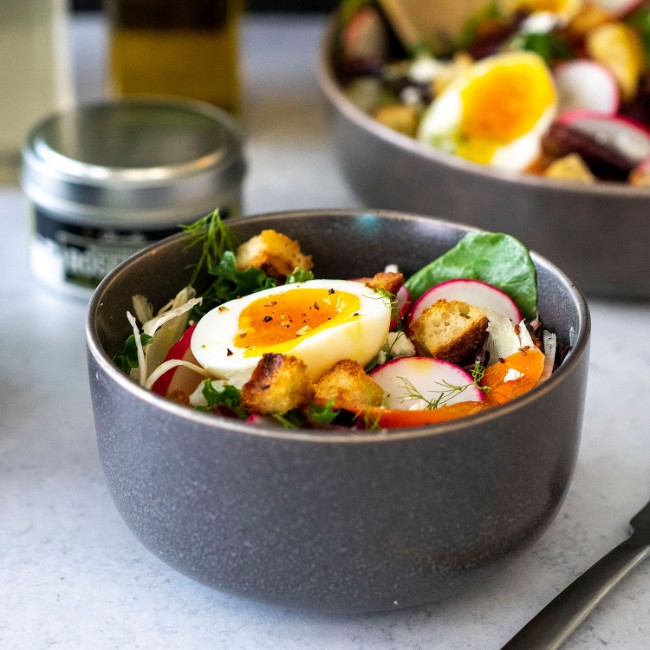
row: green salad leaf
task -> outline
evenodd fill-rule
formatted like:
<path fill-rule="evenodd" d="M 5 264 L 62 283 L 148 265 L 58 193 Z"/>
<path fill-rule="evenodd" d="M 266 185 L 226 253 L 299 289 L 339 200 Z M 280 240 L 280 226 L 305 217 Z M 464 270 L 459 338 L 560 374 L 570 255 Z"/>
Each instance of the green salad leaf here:
<path fill-rule="evenodd" d="M 644 49 L 646 62 L 650 62 L 650 6 L 644 3 L 627 17 L 625 22 L 639 32 Z"/>
<path fill-rule="evenodd" d="M 236 239 L 230 230 L 220 217 L 219 208 L 190 224 L 181 225 L 180 227 L 188 236 L 188 247 L 201 245 L 201 255 L 193 270 L 189 284 L 193 287 L 201 272 L 205 269 L 209 270 L 216 265 L 226 250 L 234 250 L 236 246 Z"/>
<path fill-rule="evenodd" d="M 405 282 L 414 301 L 431 287 L 448 280 L 465 278 L 480 280 L 501 289 L 513 299 L 526 319 L 533 320 L 537 314 L 537 274 L 527 248 L 515 238 L 507 234 L 473 231 L 468 233 L 451 249 L 418 271 Z"/>
<path fill-rule="evenodd" d="M 475 42 L 481 28 L 486 22 L 503 20 L 503 13 L 498 2 L 493 1 L 470 14 L 463 24 L 454 44 L 455 48 L 459 50 L 466 50 Z"/>
<path fill-rule="evenodd" d="M 208 405 L 199 409 L 209 411 L 216 407 L 226 407 L 243 420 L 249 415 L 241 405 L 241 391 L 232 385 L 226 385 L 219 389 L 215 387 L 210 379 L 203 381 L 202 393 Z"/>
<path fill-rule="evenodd" d="M 530 32 L 518 34 L 509 42 L 509 48 L 513 50 L 522 50 L 534 53 L 541 57 L 548 66 L 557 61 L 568 60 L 576 57 L 575 53 L 565 37 L 558 33 L 554 32 Z"/>
<path fill-rule="evenodd" d="M 126 374 L 129 374 L 131 369 L 138 368 L 139 364 L 137 351 L 137 347 L 135 341 L 135 337 L 132 333 L 125 341 L 123 349 L 115 355 L 112 360 L 115 365 Z M 144 333 L 140 333 L 140 341 L 143 348 L 153 340 L 153 337 Z"/>

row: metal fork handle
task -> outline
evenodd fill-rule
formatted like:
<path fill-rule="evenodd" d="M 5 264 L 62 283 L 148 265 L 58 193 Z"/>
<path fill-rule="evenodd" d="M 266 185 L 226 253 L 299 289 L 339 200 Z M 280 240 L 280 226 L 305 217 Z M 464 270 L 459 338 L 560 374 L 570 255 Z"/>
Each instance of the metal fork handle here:
<path fill-rule="evenodd" d="M 634 535 L 608 553 L 566 588 L 528 623 L 504 646 L 501 650 L 555 650 L 561 646 L 571 634 L 623 577 L 650 555 L 650 545 L 637 543 Z"/>

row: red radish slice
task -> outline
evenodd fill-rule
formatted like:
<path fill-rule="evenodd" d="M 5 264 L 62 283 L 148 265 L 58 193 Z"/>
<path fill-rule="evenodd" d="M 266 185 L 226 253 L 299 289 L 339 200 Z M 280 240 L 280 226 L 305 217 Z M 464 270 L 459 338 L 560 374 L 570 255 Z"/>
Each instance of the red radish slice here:
<path fill-rule="evenodd" d="M 597 62 L 587 59 L 579 59 L 559 64 L 555 69 L 553 73 L 559 97 L 559 112 L 563 113 L 568 111 L 581 110 L 597 111 L 603 114 L 613 115 L 618 111 L 620 103 L 620 96 L 617 82 L 609 70 Z"/>
<path fill-rule="evenodd" d="M 383 61 L 386 57 L 388 49 L 387 33 L 379 13 L 374 7 L 366 6 L 356 12 L 343 34 L 343 52 L 347 60 L 358 60 Z"/>
<path fill-rule="evenodd" d="M 160 377 L 152 386 L 152 390 L 160 395 L 165 396 L 172 394 L 175 390 L 180 390 L 189 395 L 193 392 L 203 378 L 195 372 L 188 368 L 181 366 L 169 370 Z M 183 335 L 170 349 L 164 361 L 173 360 L 184 360 L 199 365 L 191 351 L 191 338 L 196 325 L 193 325 L 187 329 Z"/>
<path fill-rule="evenodd" d="M 399 319 L 403 319 L 406 315 L 411 305 L 412 299 L 409 291 L 404 284 L 396 293 L 396 298 L 397 304 L 396 306 Z M 390 330 L 395 329 L 397 322 L 397 318 L 391 318 L 390 326 Z"/>
<path fill-rule="evenodd" d="M 643 124 L 629 118 L 620 116 L 613 116 L 591 111 L 572 111 L 563 114 L 558 118 L 557 122 L 588 135 L 602 147 L 611 149 L 634 165 L 638 164 L 644 159 L 650 156 L 650 130 Z"/>
<path fill-rule="evenodd" d="M 503 313 L 514 322 L 518 323 L 523 319 L 520 311 L 514 302 L 507 294 L 493 286 L 479 280 L 463 279 L 456 279 L 447 281 L 435 286 L 424 293 L 415 303 L 409 317 L 409 323 L 418 318 L 423 311 L 440 299 L 462 301 L 480 308 L 488 308 Z"/>
<path fill-rule="evenodd" d="M 484 400 L 484 394 L 475 384 L 471 375 L 456 365 L 435 358 L 415 356 L 398 358 L 390 361 L 374 370 L 370 375 L 383 389 L 386 395 L 385 408 L 400 410 L 433 408 L 440 406 L 469 401 L 480 402 Z"/>

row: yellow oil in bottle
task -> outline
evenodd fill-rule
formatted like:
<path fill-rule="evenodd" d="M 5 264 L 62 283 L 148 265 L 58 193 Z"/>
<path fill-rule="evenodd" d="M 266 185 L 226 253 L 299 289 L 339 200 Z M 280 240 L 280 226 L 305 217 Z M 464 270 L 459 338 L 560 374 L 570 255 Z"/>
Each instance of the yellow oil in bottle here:
<path fill-rule="evenodd" d="M 105 0 L 110 26 L 110 78 L 112 91 L 116 96 L 161 95 L 180 96 L 209 102 L 235 114 L 239 112 L 240 100 L 238 58 L 238 32 L 243 0 L 124 0 Z"/>

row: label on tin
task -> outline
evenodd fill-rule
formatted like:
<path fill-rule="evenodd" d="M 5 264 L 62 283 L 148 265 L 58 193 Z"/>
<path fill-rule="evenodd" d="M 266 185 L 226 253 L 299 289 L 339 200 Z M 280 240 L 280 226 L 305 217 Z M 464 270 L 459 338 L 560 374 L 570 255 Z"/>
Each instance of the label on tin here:
<path fill-rule="evenodd" d="M 78 295 L 89 295 L 103 277 L 114 268 L 133 254 L 148 245 L 165 237 L 179 232 L 178 226 L 151 230 L 142 230 L 111 228 L 103 228 L 66 223 L 34 207 L 33 214 L 33 234 L 30 253 L 32 270 L 35 276 L 54 288 Z"/>

